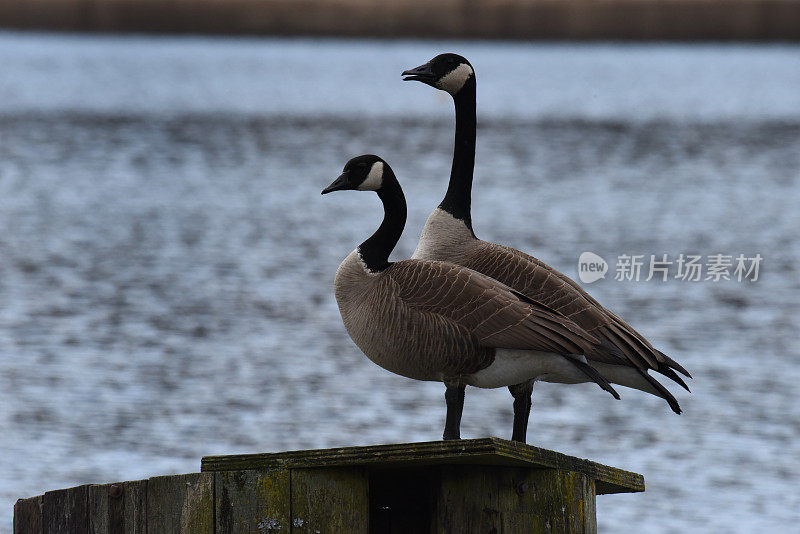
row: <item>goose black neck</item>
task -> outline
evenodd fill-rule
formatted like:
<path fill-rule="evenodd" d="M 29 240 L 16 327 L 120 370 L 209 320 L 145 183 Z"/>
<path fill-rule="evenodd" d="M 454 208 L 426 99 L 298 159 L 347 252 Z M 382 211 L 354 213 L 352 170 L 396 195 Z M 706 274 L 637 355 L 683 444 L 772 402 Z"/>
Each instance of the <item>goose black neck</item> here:
<path fill-rule="evenodd" d="M 407 208 L 403 192 L 393 173 L 387 166 L 384 172 L 382 188 L 376 192 L 384 205 L 384 219 L 376 232 L 359 246 L 359 254 L 369 270 L 373 272 L 381 272 L 389 266 L 388 257 L 396 245 L 403 231 L 407 215 Z"/>
<path fill-rule="evenodd" d="M 456 118 L 455 141 L 453 159 L 449 184 L 447 192 L 439 207 L 456 218 L 464 221 L 468 228 L 472 231 L 471 216 L 471 192 L 475 154 L 476 132 L 476 94 L 475 79 L 471 78 L 458 94 L 454 95 Z"/>

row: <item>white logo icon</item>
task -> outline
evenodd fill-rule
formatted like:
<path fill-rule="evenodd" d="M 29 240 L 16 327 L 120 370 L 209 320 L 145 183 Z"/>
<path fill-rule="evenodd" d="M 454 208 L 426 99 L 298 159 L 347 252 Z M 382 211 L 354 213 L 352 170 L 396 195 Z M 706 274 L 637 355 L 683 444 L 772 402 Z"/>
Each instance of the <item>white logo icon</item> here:
<path fill-rule="evenodd" d="M 608 264 L 602 257 L 592 252 L 582 252 L 579 258 L 578 265 L 578 272 L 579 278 L 582 282 L 587 284 L 592 283 L 604 277 L 608 270 Z"/>

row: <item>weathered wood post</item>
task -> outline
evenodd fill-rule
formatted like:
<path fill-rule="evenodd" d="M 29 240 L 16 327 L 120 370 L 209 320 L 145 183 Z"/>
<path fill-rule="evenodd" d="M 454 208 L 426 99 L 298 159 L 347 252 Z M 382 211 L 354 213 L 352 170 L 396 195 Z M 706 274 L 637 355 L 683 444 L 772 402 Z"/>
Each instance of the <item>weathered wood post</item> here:
<path fill-rule="evenodd" d="M 596 494 L 644 491 L 643 476 L 539 448 L 495 438 L 224 456 L 203 457 L 200 473 L 113 484 L 82 486 L 17 501 L 14 524 L 15 534 L 70 532 L 115 533 L 306 533 L 310 534 L 407 533 L 592 533 L 596 532 L 595 501 Z"/>

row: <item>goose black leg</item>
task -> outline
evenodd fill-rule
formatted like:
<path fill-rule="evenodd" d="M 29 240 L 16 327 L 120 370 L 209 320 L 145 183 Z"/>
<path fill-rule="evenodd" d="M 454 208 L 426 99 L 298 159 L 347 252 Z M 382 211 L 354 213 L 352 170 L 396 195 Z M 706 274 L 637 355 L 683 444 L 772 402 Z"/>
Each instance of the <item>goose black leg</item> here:
<path fill-rule="evenodd" d="M 452 387 L 447 386 L 445 397 L 447 408 L 445 427 L 443 437 L 444 440 L 453 440 L 460 439 L 460 427 L 465 395 L 465 385 L 461 385 Z"/>
<path fill-rule="evenodd" d="M 512 441 L 517 441 L 522 443 L 526 443 L 526 435 L 529 417 L 532 404 L 531 398 L 534 380 L 530 380 L 525 382 L 510 386 L 508 388 L 514 399 L 513 405 L 514 411 L 514 417 L 512 437 Z"/>

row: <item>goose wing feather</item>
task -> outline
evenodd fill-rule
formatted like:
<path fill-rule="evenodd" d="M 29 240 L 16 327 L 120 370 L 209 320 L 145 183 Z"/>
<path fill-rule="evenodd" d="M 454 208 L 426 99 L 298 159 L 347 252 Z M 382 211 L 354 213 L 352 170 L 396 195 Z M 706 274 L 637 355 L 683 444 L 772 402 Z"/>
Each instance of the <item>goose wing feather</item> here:
<path fill-rule="evenodd" d="M 468 332 L 483 347 L 546 351 L 566 355 L 583 354 L 597 358 L 611 358 L 610 349 L 566 316 L 539 303 L 521 299 L 510 288 L 480 273 L 451 263 L 419 260 L 404 260 L 393 264 L 385 271 L 387 283 L 391 282 L 395 287 L 393 292 L 406 310 L 420 314 L 438 316 L 451 323 L 453 328 Z"/>
<path fill-rule="evenodd" d="M 642 371 L 652 369 L 674 379 L 673 374 L 666 369 L 674 369 L 687 376 L 691 376 L 679 364 L 656 349 L 640 334 L 621 318 L 601 305 L 570 278 L 530 255 L 509 247 L 481 241 L 479 245 L 459 263 L 498 280 L 533 300 L 564 315 L 600 341 L 615 346 L 617 351 L 603 351 L 586 357 L 605 363 L 630 365 Z"/>

